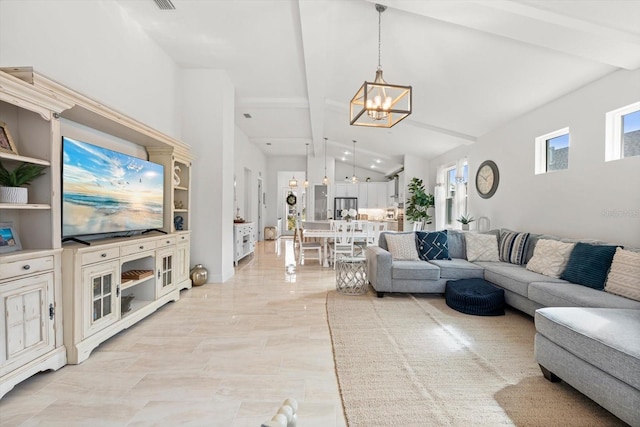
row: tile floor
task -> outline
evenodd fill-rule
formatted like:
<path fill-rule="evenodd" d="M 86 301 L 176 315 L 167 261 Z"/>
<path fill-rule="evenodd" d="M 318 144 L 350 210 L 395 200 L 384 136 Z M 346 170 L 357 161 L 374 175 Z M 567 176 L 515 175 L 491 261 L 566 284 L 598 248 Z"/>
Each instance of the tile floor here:
<path fill-rule="evenodd" d="M 208 284 L 181 292 L 181 300 L 166 305 L 146 319 L 102 344 L 81 365 L 68 365 L 55 372 L 40 373 L 17 386 L 0 400 L 0 426 L 205 426 L 259 427 L 262 422 L 269 420 L 286 398 L 293 397 L 299 401 L 299 425 L 306 427 L 344 427 L 345 423 L 334 368 L 331 342 L 326 320 L 325 299 L 326 291 L 335 287 L 335 272 L 312 261 L 296 268 L 295 274 L 286 274 L 286 265 L 294 263 L 292 239 L 258 243 L 255 257 L 245 258 L 236 269 L 233 279 L 223 284 Z"/>

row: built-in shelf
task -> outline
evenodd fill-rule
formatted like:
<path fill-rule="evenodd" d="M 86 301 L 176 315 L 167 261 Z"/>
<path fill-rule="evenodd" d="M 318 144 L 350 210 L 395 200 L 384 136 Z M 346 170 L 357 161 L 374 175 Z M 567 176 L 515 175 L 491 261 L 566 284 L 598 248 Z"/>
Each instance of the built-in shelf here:
<path fill-rule="evenodd" d="M 44 210 L 51 209 L 51 205 L 47 204 L 20 204 L 4 203 L 0 203 L 0 209 L 24 210 Z"/>
<path fill-rule="evenodd" d="M 188 209 L 174 209 L 174 212 L 181 212 L 185 213 L 188 212 Z"/>
<path fill-rule="evenodd" d="M 17 155 L 9 153 L 0 153 L 0 159 L 4 159 L 14 161 L 34 164 L 46 166 L 50 166 L 50 162 L 46 160 L 39 159 L 30 157 Z"/>
<path fill-rule="evenodd" d="M 175 186 L 174 188 L 175 190 L 188 191 L 189 189 L 187 187 L 179 186 Z"/>
<path fill-rule="evenodd" d="M 126 282 L 122 282 L 121 287 L 121 291 L 123 291 L 127 289 L 132 287 L 149 280 L 154 279 L 153 275 L 136 280 L 131 280 Z"/>

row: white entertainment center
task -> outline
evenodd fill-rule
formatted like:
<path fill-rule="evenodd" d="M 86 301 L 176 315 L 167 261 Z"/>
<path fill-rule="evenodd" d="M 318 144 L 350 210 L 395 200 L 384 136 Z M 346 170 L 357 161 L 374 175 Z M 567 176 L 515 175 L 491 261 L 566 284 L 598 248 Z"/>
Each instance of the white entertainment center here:
<path fill-rule="evenodd" d="M 180 289 L 190 288 L 189 267 L 191 156 L 189 146 L 38 74 L 28 67 L 0 69 L 0 121 L 5 122 L 13 137 L 18 154 L 0 150 L 0 160 L 9 170 L 24 162 L 46 166 L 46 174 L 36 179 L 29 188 L 29 202 L 25 204 L 0 203 L 1 222 L 10 224 L 21 240 L 22 250 L 0 254 L 0 373 L 0 398 L 21 381 L 42 370 L 58 369 L 68 363 L 82 363 L 100 343 L 151 314 L 165 303 L 180 299 Z M 149 161 L 164 165 L 163 229 L 149 233 L 95 240 L 88 243 L 62 243 L 61 156 L 61 119 L 133 143 L 147 152 Z"/>

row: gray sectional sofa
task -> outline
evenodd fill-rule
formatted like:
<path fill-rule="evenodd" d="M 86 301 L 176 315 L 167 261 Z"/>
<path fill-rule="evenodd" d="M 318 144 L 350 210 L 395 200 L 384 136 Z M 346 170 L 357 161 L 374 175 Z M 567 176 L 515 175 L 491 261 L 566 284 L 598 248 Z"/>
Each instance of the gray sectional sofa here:
<path fill-rule="evenodd" d="M 470 261 L 466 260 L 465 232 L 448 231 L 448 248 L 450 259 L 419 261 L 394 260 L 388 248 L 386 233 L 381 234 L 378 246 L 368 247 L 366 252 L 368 280 L 380 298 L 386 293 L 402 292 L 419 293 L 444 293 L 446 281 L 468 278 L 482 278 L 505 290 L 505 303 L 534 317 L 537 331 L 535 341 L 535 356 L 546 378 L 552 381 L 563 380 L 632 426 L 640 426 L 640 302 L 607 292 L 527 270 L 526 265 L 532 258 L 537 241 L 541 239 L 561 239 L 554 236 L 531 235 L 524 250 L 523 265 L 506 262 Z M 499 242 L 500 230 L 489 231 Z"/>

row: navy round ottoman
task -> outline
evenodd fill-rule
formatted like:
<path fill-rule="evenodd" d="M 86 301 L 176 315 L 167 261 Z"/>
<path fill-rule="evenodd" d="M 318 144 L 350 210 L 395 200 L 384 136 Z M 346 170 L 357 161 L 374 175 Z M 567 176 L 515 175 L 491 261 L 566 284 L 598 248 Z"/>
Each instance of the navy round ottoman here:
<path fill-rule="evenodd" d="M 485 316 L 491 316 L 504 315 L 504 290 L 496 287 L 483 279 L 461 279 L 463 280 L 447 281 L 445 289 L 445 298 L 448 306 L 460 312 L 467 314 Z"/>

